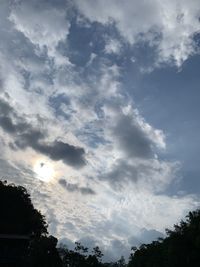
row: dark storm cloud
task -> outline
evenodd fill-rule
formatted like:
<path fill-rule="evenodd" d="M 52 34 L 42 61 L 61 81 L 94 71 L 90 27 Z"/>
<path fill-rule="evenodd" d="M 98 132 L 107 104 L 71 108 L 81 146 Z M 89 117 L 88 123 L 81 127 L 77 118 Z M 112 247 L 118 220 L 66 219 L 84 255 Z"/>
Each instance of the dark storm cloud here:
<path fill-rule="evenodd" d="M 10 104 L 2 99 L 0 99 L 0 127 L 6 132 L 12 135 L 14 139 L 14 142 L 9 144 L 10 148 L 17 149 L 17 148 L 21 149 L 25 149 L 28 147 L 30 147 L 36 151 L 41 153 L 47 156 L 56 161 L 61 160 L 66 164 L 76 167 L 83 167 L 86 163 L 84 158 L 85 152 L 83 148 L 77 147 L 61 141 L 57 140 L 48 143 L 44 140 L 48 133 L 39 129 L 35 129 L 31 124 L 26 122 L 25 120 L 18 116 L 14 109 L 10 105 Z"/>
<path fill-rule="evenodd" d="M 84 195 L 94 195 L 96 194 L 95 191 L 88 187 L 81 187 L 77 184 L 68 183 L 65 179 L 60 179 L 59 182 L 60 185 L 68 191 L 71 192 L 79 192 Z"/>
<path fill-rule="evenodd" d="M 141 128 L 132 118 L 131 116 L 125 115 L 123 115 L 122 114 L 113 130 L 115 136 L 119 139 L 119 143 L 122 148 L 127 154 L 128 157 L 147 158 L 151 158 L 153 155 L 152 146 L 152 142 Z"/>

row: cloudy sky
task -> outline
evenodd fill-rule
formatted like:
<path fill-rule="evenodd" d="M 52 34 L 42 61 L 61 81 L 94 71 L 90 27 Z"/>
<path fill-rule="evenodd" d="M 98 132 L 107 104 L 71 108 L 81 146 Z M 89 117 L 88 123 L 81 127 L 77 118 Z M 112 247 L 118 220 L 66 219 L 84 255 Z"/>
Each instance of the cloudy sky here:
<path fill-rule="evenodd" d="M 0 5 L 0 137 L 1 152 L 0 159 L 1 178 L 25 186 L 31 194 L 34 204 L 46 217 L 49 224 L 49 232 L 70 246 L 74 241 L 80 240 L 87 246 L 99 245 L 104 251 L 106 260 L 119 258 L 121 254 L 128 255 L 131 246 L 147 242 L 163 234 L 165 229 L 171 226 L 185 216 L 188 211 L 199 207 L 200 182 L 199 177 L 200 126 L 199 122 L 200 106 L 200 77 L 199 73 L 200 65 L 199 47 L 200 41 L 200 9 L 199 0 L 188 1 L 184 0 L 147 1 L 129 0 L 68 0 L 1 0 Z"/>

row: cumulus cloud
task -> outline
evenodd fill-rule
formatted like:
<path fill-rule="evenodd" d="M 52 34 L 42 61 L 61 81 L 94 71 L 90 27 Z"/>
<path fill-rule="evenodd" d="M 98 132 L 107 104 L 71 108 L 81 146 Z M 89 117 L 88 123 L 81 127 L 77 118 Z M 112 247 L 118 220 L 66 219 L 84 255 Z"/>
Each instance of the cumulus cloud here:
<path fill-rule="evenodd" d="M 190 56 L 196 52 L 196 47 L 193 37 L 200 31 L 199 14 L 199 1 L 197 0 L 191 2 L 178 0 L 179 1 L 158 1 L 156 0 L 149 2 L 128 1 L 124 2 L 114 0 L 110 1 L 108 6 L 106 1 L 99 0 L 94 2 L 90 0 L 84 1 L 76 0 L 76 4 L 79 10 L 91 21 L 97 21 L 106 25 L 107 24 L 112 23 L 116 26 L 120 33 L 130 44 L 134 44 L 140 41 L 148 42 L 150 46 L 156 46 L 159 57 L 157 61 L 172 62 L 179 66 Z"/>
<path fill-rule="evenodd" d="M 113 130 L 113 135 L 116 135 L 119 141 L 120 146 L 125 150 L 128 156 L 128 157 L 132 157 L 147 158 L 152 157 L 153 154 L 151 146 L 151 142 L 148 137 L 145 133 L 130 116 L 125 116 L 121 115 L 118 120 Z"/>
<path fill-rule="evenodd" d="M 68 62 L 66 58 L 62 57 L 58 52 L 57 54 L 56 48 L 59 42 L 64 40 L 67 36 L 69 32 L 69 27 L 70 25 L 66 19 L 67 7 L 63 1 L 64 9 L 63 6 L 55 5 L 51 2 L 43 1 L 38 2 L 39 1 L 22 1 L 12 5 L 11 13 L 9 19 L 14 24 L 15 28 L 26 36 L 36 47 L 36 49 L 39 48 L 44 52 L 46 47 L 47 53 L 59 64 L 65 64 Z"/>

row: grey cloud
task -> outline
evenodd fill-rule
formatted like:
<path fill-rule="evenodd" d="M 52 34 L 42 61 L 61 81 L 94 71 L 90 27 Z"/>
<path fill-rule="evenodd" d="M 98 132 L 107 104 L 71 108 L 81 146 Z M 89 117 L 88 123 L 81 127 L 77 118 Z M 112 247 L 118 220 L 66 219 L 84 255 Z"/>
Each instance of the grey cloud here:
<path fill-rule="evenodd" d="M 30 124 L 27 123 L 17 116 L 17 114 L 12 111 L 11 106 L 10 108 L 10 112 L 1 113 L 0 118 L 0 126 L 7 132 L 11 134 L 17 133 L 21 133 L 30 129 L 31 128 L 32 128 Z M 17 123 L 14 123 L 12 117 L 17 117 Z M 0 105 L 1 107 L 1 102 Z"/>
<path fill-rule="evenodd" d="M 94 236 L 84 236 L 77 241 L 80 242 L 85 246 L 92 250 L 92 248 L 98 245 L 103 253 L 104 254 L 103 259 L 104 262 L 110 262 L 114 260 L 119 260 L 122 255 L 123 255 L 127 260 L 130 254 L 130 249 L 129 245 L 125 242 L 118 239 L 114 239 L 110 240 L 109 245 L 105 246 L 105 244 L 101 241 L 103 240 L 98 239 Z"/>
<path fill-rule="evenodd" d="M 94 195 L 96 194 L 94 190 L 88 187 L 82 187 L 77 184 L 68 183 L 65 179 L 60 179 L 59 182 L 59 184 L 67 190 L 67 191 L 72 192 L 79 192 L 84 195 Z"/>
<path fill-rule="evenodd" d="M 118 138 L 119 144 L 124 151 L 126 152 L 128 157 L 147 158 L 151 158 L 153 155 L 152 147 L 152 143 L 151 141 L 145 133 L 140 127 L 134 120 L 131 116 L 125 115 L 121 115 L 117 123 L 113 129 L 113 134 Z"/>
<path fill-rule="evenodd" d="M 145 243 L 146 241 L 146 243 L 150 243 L 154 240 L 157 240 L 159 238 L 163 238 L 164 236 L 164 234 L 154 229 L 146 230 L 148 229 L 143 228 L 140 235 L 141 240 Z"/>
<path fill-rule="evenodd" d="M 1 99 L 0 100 L 0 109 L 1 113 L 0 118 L 0 127 L 5 131 L 13 136 L 15 140 L 14 142 L 9 144 L 10 147 L 16 149 L 16 148 L 23 149 L 30 147 L 39 152 L 47 156 L 56 161 L 61 160 L 66 164 L 76 167 L 83 167 L 86 163 L 84 158 L 85 152 L 83 148 L 77 147 L 61 141 L 56 140 L 50 143 L 45 142 L 44 139 L 48 134 L 48 133 L 32 127 L 32 125 L 28 123 L 23 119 L 19 117 L 12 107 L 11 107 L 9 103 Z M 12 117 L 15 117 L 16 122 L 14 123 Z M 83 191 L 83 193 L 87 191 Z"/>
<path fill-rule="evenodd" d="M 0 124 L 3 129 L 7 132 L 10 133 L 14 133 L 16 129 L 15 128 L 15 127 L 12 122 L 11 118 L 4 116 L 5 117 L 0 117 Z"/>
<path fill-rule="evenodd" d="M 81 243 L 82 243 L 82 244 L 90 249 L 91 249 L 96 246 L 97 246 L 97 241 L 91 236 L 85 236 L 81 238 L 77 241 Z"/>
<path fill-rule="evenodd" d="M 33 148 L 39 152 L 48 156 L 53 160 L 58 161 L 58 160 L 62 160 L 63 162 L 72 166 L 79 167 L 83 167 L 86 163 L 84 157 L 85 152 L 83 148 L 76 147 L 72 145 L 70 145 L 61 141 L 57 141 L 57 140 L 52 143 L 48 144 L 41 144 L 38 142 L 33 145 Z"/>
<path fill-rule="evenodd" d="M 59 239 L 59 246 L 62 246 L 60 247 L 65 246 L 69 249 L 73 250 L 75 246 L 75 245 L 70 239 L 66 238 L 63 238 Z"/>
<path fill-rule="evenodd" d="M 129 164 L 124 160 L 118 160 L 113 166 L 112 170 L 105 175 L 104 178 L 108 178 L 109 179 L 111 183 L 118 183 L 123 180 L 127 180 L 125 179 L 131 180 L 136 182 L 138 178 L 138 166 L 136 167 Z"/>
<path fill-rule="evenodd" d="M 86 187 L 81 187 L 80 190 L 83 195 L 88 195 L 88 194 L 92 195 L 96 194 L 95 191 L 90 188 Z"/>
<path fill-rule="evenodd" d="M 136 166 L 130 164 L 124 160 L 119 160 L 114 163 L 112 167 L 112 168 L 109 172 L 105 172 L 104 174 L 99 175 L 98 179 L 99 178 L 101 180 L 107 180 L 110 184 L 115 190 L 123 190 L 123 186 L 127 186 L 127 182 L 130 181 L 134 182 L 135 183 L 139 180 L 142 169 L 142 167 L 138 165 Z"/>
<path fill-rule="evenodd" d="M 146 228 L 143 228 L 138 236 L 131 236 L 128 240 L 129 244 L 132 246 L 137 246 L 137 247 L 143 244 L 151 243 L 153 241 L 157 240 L 159 238 L 163 238 L 164 236 L 164 234 L 154 229 L 147 230 Z"/>
<path fill-rule="evenodd" d="M 127 260 L 130 255 L 130 248 L 127 244 L 126 242 L 116 239 L 114 240 L 112 240 L 110 244 L 110 247 L 107 249 L 106 250 L 104 254 L 105 254 L 104 256 L 107 260 L 112 261 L 112 259 L 118 260 L 122 257 L 120 256 L 124 256 L 126 260 Z"/>
<path fill-rule="evenodd" d="M 76 230 L 76 228 L 72 222 L 66 222 L 65 225 L 66 228 L 71 231 Z"/>
<path fill-rule="evenodd" d="M 9 145 L 9 148 L 13 150 L 13 151 L 17 151 L 18 150 L 14 143 L 10 142 L 9 141 L 8 147 Z"/>
<path fill-rule="evenodd" d="M 13 108 L 11 107 L 9 103 L 0 98 L 0 111 L 1 115 L 4 114 L 2 115 L 7 115 L 13 112 Z"/>
<path fill-rule="evenodd" d="M 66 164 L 68 164 L 75 167 L 83 167 L 86 163 L 84 157 L 85 152 L 83 148 L 76 147 L 72 145 L 65 143 L 64 142 L 55 140 L 55 141 L 50 143 L 46 143 L 43 141 L 44 135 L 41 131 L 30 128 L 28 132 L 18 135 L 16 142 L 15 140 L 15 145 L 21 149 L 25 149 L 26 147 L 30 147 L 39 152 L 51 158 L 52 160 L 57 161 L 61 160 Z"/>
<path fill-rule="evenodd" d="M 177 164 L 172 164 L 169 162 L 165 162 L 154 160 L 147 160 L 131 161 L 119 159 L 112 165 L 110 170 L 97 176 L 101 180 L 107 180 L 114 189 L 121 191 L 128 186 L 130 182 L 134 183 L 136 187 L 137 186 L 151 190 L 155 192 L 161 192 L 166 189 L 166 188 L 172 180 L 174 176 L 177 171 Z"/>
<path fill-rule="evenodd" d="M 28 123 L 24 133 L 19 133 L 16 137 L 15 145 L 19 148 L 22 149 L 24 149 L 28 147 L 31 147 L 36 150 L 40 150 L 38 149 L 39 143 L 39 141 L 45 137 L 44 133 L 43 133 L 39 130 L 37 130 L 33 129 Z"/>
<path fill-rule="evenodd" d="M 104 256 L 103 257 L 103 262 L 112 262 L 114 259 L 114 261 L 119 260 L 122 255 L 123 255 L 127 260 L 130 254 L 130 248 L 126 243 L 121 241 L 117 239 L 114 239 L 110 241 L 109 245 L 105 246 L 105 245 L 102 241 L 102 240 L 96 238 L 96 236 L 85 236 L 81 238 L 77 241 L 79 242 L 90 249 L 90 252 L 95 246 L 99 246 Z M 106 230 L 106 228 L 104 231 L 105 234 Z"/>

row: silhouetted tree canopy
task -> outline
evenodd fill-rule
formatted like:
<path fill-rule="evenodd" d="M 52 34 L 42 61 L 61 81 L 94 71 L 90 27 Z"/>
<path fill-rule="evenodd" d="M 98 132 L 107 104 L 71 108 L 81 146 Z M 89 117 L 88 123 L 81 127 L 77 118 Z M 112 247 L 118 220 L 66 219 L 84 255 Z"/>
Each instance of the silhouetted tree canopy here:
<path fill-rule="evenodd" d="M 167 237 L 164 239 L 159 239 L 158 241 L 154 241 L 150 244 L 144 244 L 139 247 L 139 249 L 134 249 L 135 253 L 131 253 L 130 260 L 128 266 L 131 267 L 191 267 L 195 267 L 200 266 L 200 210 L 189 212 L 189 213 L 186 217 L 186 221 L 182 221 L 178 224 L 174 225 L 174 230 L 166 230 Z"/>
<path fill-rule="evenodd" d="M 30 267 L 61 267 L 62 265 L 62 261 L 59 255 L 57 248 L 56 249 L 57 244 L 57 240 L 55 237 L 51 236 L 40 236 L 42 237 L 32 239 L 30 243 L 30 245 L 28 257 L 28 262 Z"/>
<path fill-rule="evenodd" d="M 30 196 L 25 188 L 21 186 L 16 186 L 13 184 L 9 184 L 5 181 L 0 181 L 0 266 L 5 266 L 48 267 L 61 267 L 62 263 L 56 247 L 57 243 L 57 239 L 52 236 L 48 236 L 47 224 L 43 215 L 36 209 L 34 207 L 31 201 Z"/>
<path fill-rule="evenodd" d="M 99 267 L 104 266 L 104 264 L 100 262 L 103 255 L 103 254 L 99 248 L 98 246 L 93 248 L 92 253 L 93 254 L 89 254 L 88 251 L 89 249 L 85 247 L 79 242 L 75 242 L 75 246 L 76 245 L 74 250 L 68 250 L 66 246 L 60 246 L 59 251 L 63 263 L 63 267 L 77 267 L 81 266 L 82 267 Z"/>
<path fill-rule="evenodd" d="M 38 210 L 34 208 L 30 198 L 30 196 L 25 188 L 21 186 L 16 186 L 13 184 L 9 184 L 5 181 L 0 181 L 0 216 L 1 220 L 0 221 L 0 234 L 14 234 L 31 235 L 40 236 L 48 233 L 47 228 L 47 224 L 44 217 Z"/>

